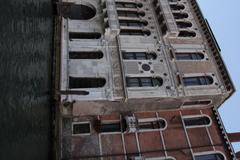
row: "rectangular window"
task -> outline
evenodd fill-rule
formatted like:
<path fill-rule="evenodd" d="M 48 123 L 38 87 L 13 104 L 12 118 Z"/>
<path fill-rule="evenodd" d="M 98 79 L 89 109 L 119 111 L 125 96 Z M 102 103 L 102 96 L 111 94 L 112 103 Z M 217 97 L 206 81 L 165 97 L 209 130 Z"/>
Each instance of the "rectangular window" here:
<path fill-rule="evenodd" d="M 88 122 L 73 122 L 72 125 L 72 134 L 74 135 L 89 134 L 90 134 L 90 123 Z"/>
<path fill-rule="evenodd" d="M 200 60 L 204 59 L 204 55 L 201 53 L 175 53 L 176 57 L 176 60 Z"/>
<path fill-rule="evenodd" d="M 127 87 L 149 87 L 162 86 L 163 82 L 164 81 L 160 78 L 144 77 L 127 77 L 126 79 Z"/>
<path fill-rule="evenodd" d="M 197 155 L 194 156 L 195 160 L 225 160 L 224 156 L 222 154 L 218 153 L 213 153 L 211 154 Z"/>
<path fill-rule="evenodd" d="M 109 132 L 121 132 L 121 126 L 120 122 L 104 122 L 100 124 L 100 132 L 106 132 L 104 133 Z"/>
<path fill-rule="evenodd" d="M 146 60 L 153 59 L 153 60 L 157 58 L 157 57 L 156 53 L 139 52 L 123 52 L 123 59 L 132 60 Z"/>
<path fill-rule="evenodd" d="M 185 77 L 183 78 L 183 82 L 185 86 L 192 86 L 205 85 L 209 85 L 213 83 L 213 81 L 212 77 L 208 76 L 201 76 L 197 77 Z"/>
<path fill-rule="evenodd" d="M 69 77 L 69 88 L 73 89 L 78 88 L 97 88 L 104 87 L 104 86 L 106 82 L 107 81 L 103 78 L 92 78 L 88 77 L 90 78 L 82 77 Z"/>

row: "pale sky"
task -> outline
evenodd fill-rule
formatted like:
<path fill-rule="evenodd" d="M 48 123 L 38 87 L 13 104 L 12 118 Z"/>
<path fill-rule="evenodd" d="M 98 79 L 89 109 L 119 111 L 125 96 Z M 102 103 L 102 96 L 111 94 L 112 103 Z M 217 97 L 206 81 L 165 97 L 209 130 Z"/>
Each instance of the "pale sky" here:
<path fill-rule="evenodd" d="M 240 38 L 240 10 L 239 8 L 240 4 L 240 0 L 197 0 L 201 8 L 203 13 L 208 20 L 209 23 L 219 44 L 222 51 L 222 56 L 237 90 L 233 96 L 229 99 L 225 103 L 220 110 L 221 116 L 224 122 L 225 127 L 228 132 L 240 132 L 240 72 L 240 54 L 239 52 L 240 42 L 238 38 Z M 235 152 L 240 151 L 240 143 L 233 144 Z"/>

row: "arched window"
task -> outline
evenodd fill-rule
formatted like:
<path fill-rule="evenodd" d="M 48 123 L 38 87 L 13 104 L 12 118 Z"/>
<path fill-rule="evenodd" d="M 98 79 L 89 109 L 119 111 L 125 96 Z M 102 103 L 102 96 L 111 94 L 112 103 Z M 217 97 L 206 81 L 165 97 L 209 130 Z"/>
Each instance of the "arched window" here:
<path fill-rule="evenodd" d="M 120 26 L 124 26 L 135 27 L 143 27 L 148 25 L 148 22 L 147 21 L 133 20 L 119 20 Z"/>
<path fill-rule="evenodd" d="M 225 160 L 225 158 L 223 154 L 219 153 L 209 153 L 209 154 L 195 155 L 194 154 L 194 159 L 197 160 Z"/>
<path fill-rule="evenodd" d="M 192 31 L 180 31 L 178 36 L 181 37 L 196 37 L 196 33 Z"/>
<path fill-rule="evenodd" d="M 138 126 L 140 131 L 144 131 L 153 130 L 165 129 L 167 124 L 166 125 L 166 121 L 165 120 L 160 118 L 161 119 L 146 118 L 142 118 L 144 119 L 138 119 Z"/>
<path fill-rule="evenodd" d="M 103 78 L 94 78 L 78 77 L 69 77 L 69 88 L 73 89 L 76 88 L 97 88 L 104 87 L 105 83 L 106 85 L 106 80 Z"/>
<path fill-rule="evenodd" d="M 181 4 L 170 4 L 170 8 L 173 10 L 181 10 L 185 9 L 185 6 Z"/>
<path fill-rule="evenodd" d="M 123 55 L 123 59 L 130 60 L 146 60 L 153 59 L 153 60 L 157 58 L 157 57 L 156 53 L 139 52 L 123 52 L 122 55 Z"/>
<path fill-rule="evenodd" d="M 175 53 L 176 60 L 200 60 L 204 59 L 204 54 L 200 53 L 182 53 L 179 52 Z"/>
<path fill-rule="evenodd" d="M 211 123 L 211 121 L 209 117 L 205 115 L 195 115 L 191 116 L 183 116 L 183 121 L 186 128 L 204 127 L 209 126 Z"/>
<path fill-rule="evenodd" d="M 130 11 L 119 11 L 118 9 L 117 13 L 119 17 L 126 17 L 139 18 L 145 16 L 145 13 L 144 12 Z"/>
<path fill-rule="evenodd" d="M 195 86 L 210 85 L 214 83 L 212 82 L 214 82 L 212 77 L 208 76 L 199 76 L 197 77 L 183 77 L 183 82 L 184 86 Z"/>
<path fill-rule="evenodd" d="M 103 53 L 100 51 L 73 51 L 69 52 L 69 58 L 72 59 L 99 59 L 103 58 Z"/>
<path fill-rule="evenodd" d="M 127 2 L 115 2 L 116 6 L 116 8 L 139 8 L 143 7 L 142 3 Z"/>
<path fill-rule="evenodd" d="M 199 101 L 188 101 L 184 102 L 182 106 L 186 106 L 184 107 L 191 106 L 206 106 L 211 104 L 213 102 L 210 100 L 201 100 Z"/>
<path fill-rule="evenodd" d="M 69 38 L 70 40 L 75 39 L 97 39 L 101 38 L 101 33 L 95 32 L 70 32 L 69 34 Z"/>
<path fill-rule="evenodd" d="M 163 82 L 162 78 L 145 77 L 127 77 L 126 79 L 127 87 L 149 87 L 162 86 Z"/>
<path fill-rule="evenodd" d="M 144 35 L 148 36 L 152 33 L 148 30 L 136 29 L 121 29 L 120 31 L 120 35 L 129 35 L 142 36 L 146 36 Z"/>
<path fill-rule="evenodd" d="M 181 19 L 188 18 L 188 15 L 189 14 L 185 13 L 174 12 L 173 15 L 175 19 Z"/>
<path fill-rule="evenodd" d="M 96 15 L 96 8 L 92 5 L 88 3 L 84 4 L 74 5 L 70 5 L 70 7 L 68 11 L 68 13 L 65 13 L 67 17 L 68 17 L 73 20 L 88 20 L 92 18 Z"/>
<path fill-rule="evenodd" d="M 181 21 L 177 21 L 176 23 L 179 29 L 180 28 L 187 28 L 192 27 L 192 23 L 191 22 Z"/>

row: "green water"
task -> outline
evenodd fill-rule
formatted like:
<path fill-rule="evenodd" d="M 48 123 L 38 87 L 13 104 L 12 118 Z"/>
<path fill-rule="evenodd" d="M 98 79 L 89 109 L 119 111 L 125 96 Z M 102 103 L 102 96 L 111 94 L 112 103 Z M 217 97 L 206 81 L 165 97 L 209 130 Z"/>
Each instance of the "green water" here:
<path fill-rule="evenodd" d="M 0 0 L 0 32 L 1 36 L 0 41 L 0 122 L 0 160 L 45 160 L 49 159 L 51 149 L 50 136 L 51 123 L 50 122 L 50 101 L 51 64 L 52 42 L 52 27 L 53 29 L 51 2 L 50 0 Z"/>

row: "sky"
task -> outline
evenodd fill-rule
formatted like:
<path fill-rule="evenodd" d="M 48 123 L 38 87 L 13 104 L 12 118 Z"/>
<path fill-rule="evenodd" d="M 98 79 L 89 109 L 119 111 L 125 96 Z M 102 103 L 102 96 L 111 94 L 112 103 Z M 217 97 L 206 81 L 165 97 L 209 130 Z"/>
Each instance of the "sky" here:
<path fill-rule="evenodd" d="M 240 38 L 240 13 L 239 8 L 240 4 L 240 0 L 197 0 L 205 17 L 208 21 L 220 46 L 222 54 L 221 54 L 227 67 L 236 88 L 236 91 L 232 97 L 226 101 L 223 105 L 219 110 L 227 132 L 240 132 L 240 72 L 240 54 L 239 52 L 240 42 L 238 38 Z M 240 150 L 240 143 L 233 143 L 233 146 L 236 152 Z"/>

